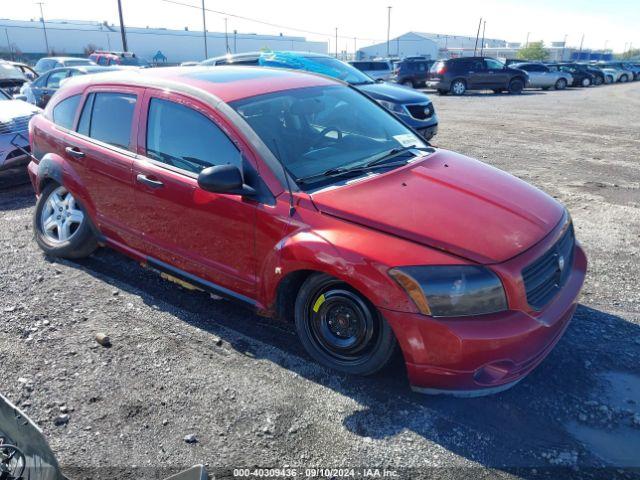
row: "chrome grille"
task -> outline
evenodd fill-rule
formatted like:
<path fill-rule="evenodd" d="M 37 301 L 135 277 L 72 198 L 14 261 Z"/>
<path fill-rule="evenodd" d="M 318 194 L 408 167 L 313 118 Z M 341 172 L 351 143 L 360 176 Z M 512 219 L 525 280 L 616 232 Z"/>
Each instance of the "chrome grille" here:
<path fill-rule="evenodd" d="M 571 223 L 560 239 L 546 253 L 522 270 L 523 279 L 528 303 L 533 309 L 540 310 L 555 296 L 564 285 L 570 273 L 573 262 L 575 242 L 573 227 Z"/>
<path fill-rule="evenodd" d="M 29 115 L 27 116 L 17 117 L 8 122 L 4 123 L 0 123 L 0 134 L 13 133 L 24 131 L 28 129 L 28 124 L 33 115 Z"/>

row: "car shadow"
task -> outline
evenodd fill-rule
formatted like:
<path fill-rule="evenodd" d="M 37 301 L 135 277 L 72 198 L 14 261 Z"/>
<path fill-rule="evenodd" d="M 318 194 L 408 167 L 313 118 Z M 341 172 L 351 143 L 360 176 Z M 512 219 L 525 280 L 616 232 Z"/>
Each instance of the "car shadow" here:
<path fill-rule="evenodd" d="M 25 208 L 35 204 L 36 198 L 32 187 L 29 181 L 28 175 L 24 169 L 19 170 L 15 170 L 0 171 L 0 211 L 16 210 Z"/>
<path fill-rule="evenodd" d="M 145 303 L 169 312 L 191 325 L 220 338 L 238 352 L 250 358 L 266 359 L 303 377 L 355 400 L 363 408 L 345 416 L 342 426 L 364 441 L 374 439 L 392 442 L 399 437 L 410 442 L 417 436 L 427 440 L 447 451 L 472 461 L 483 467 L 516 474 L 524 478 L 580 478 L 588 470 L 615 479 L 618 465 L 569 429 L 583 413 L 594 427 L 609 432 L 628 420 L 622 410 L 602 424 L 598 415 L 604 397 L 602 375 L 614 372 L 639 375 L 640 327 L 618 316 L 583 305 L 579 306 L 566 333 L 545 361 L 525 379 L 513 388 L 500 394 L 472 399 L 424 396 L 410 391 L 401 355 L 396 355 L 390 365 L 377 376 L 365 378 L 343 375 L 317 365 L 303 350 L 290 324 L 260 317 L 241 306 L 227 300 L 213 300 L 205 293 L 186 290 L 166 281 L 128 258 L 107 249 L 101 249 L 86 260 L 63 263 L 81 269 L 107 283 L 141 297 Z M 620 441 L 640 442 L 640 438 L 631 436 Z"/>

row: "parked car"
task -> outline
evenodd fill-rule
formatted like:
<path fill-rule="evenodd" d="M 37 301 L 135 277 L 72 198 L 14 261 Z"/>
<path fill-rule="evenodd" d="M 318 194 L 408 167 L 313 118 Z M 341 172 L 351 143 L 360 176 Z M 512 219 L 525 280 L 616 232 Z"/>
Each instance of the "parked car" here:
<path fill-rule="evenodd" d="M 374 60 L 370 61 L 356 61 L 348 62 L 353 66 L 375 80 L 381 80 L 388 81 L 392 79 L 393 71 L 393 66 L 390 60 Z"/>
<path fill-rule="evenodd" d="M 395 82 L 409 87 L 416 88 L 425 85 L 431 66 L 435 61 L 421 58 L 408 58 L 400 61 L 394 62 L 394 71 L 393 69 L 391 80 Z"/>
<path fill-rule="evenodd" d="M 510 67 L 526 71 L 528 75 L 529 79 L 527 86 L 533 88 L 541 88 L 547 90 L 553 87 L 557 90 L 563 90 L 574 81 L 570 73 L 550 68 L 546 65 L 539 63 L 512 63 Z"/>
<path fill-rule="evenodd" d="M 547 65 L 550 67 L 556 66 L 560 71 L 568 73 L 573 77 L 573 83 L 569 86 L 578 87 L 588 87 L 595 84 L 595 76 L 582 65 L 574 63 L 556 63 Z"/>
<path fill-rule="evenodd" d="M 67 67 L 53 69 L 43 74 L 39 77 L 34 82 L 25 84 L 21 89 L 20 96 L 24 100 L 41 108 L 45 107 L 52 96 L 60 87 L 62 82 L 71 77 L 81 75 L 92 74 L 109 71 L 115 67 L 105 67 L 94 65 L 89 66 Z"/>
<path fill-rule="evenodd" d="M 7 63 L 10 63 L 16 68 L 21 71 L 28 80 L 28 81 L 32 81 L 36 79 L 39 75 L 32 67 L 24 63 L 11 61 Z"/>
<path fill-rule="evenodd" d="M 105 66 L 114 66 L 112 65 L 125 66 L 148 67 L 150 66 L 149 62 L 139 57 L 134 53 L 130 52 L 100 51 L 94 51 L 89 57 L 89 59 L 98 65 Z"/>
<path fill-rule="evenodd" d="M 437 133 L 438 123 L 438 118 L 430 98 L 421 92 L 416 92 L 394 84 L 375 81 L 349 64 L 340 61 L 328 55 L 298 52 L 255 52 L 217 57 L 203 61 L 200 65 L 236 65 L 255 66 L 259 65 L 268 67 L 298 69 L 322 74 L 345 81 L 370 96 L 395 114 L 410 126 L 418 131 L 425 139 L 429 140 Z"/>
<path fill-rule="evenodd" d="M 29 81 L 26 75 L 18 68 L 10 62 L 6 61 L 0 60 L 0 88 L 10 95 L 13 95 L 19 92 L 23 84 Z"/>
<path fill-rule="evenodd" d="M 604 68 L 613 69 L 618 73 L 616 81 L 623 83 L 634 80 L 635 76 L 634 71 L 628 68 L 620 62 L 604 62 L 595 64 L 600 68 Z"/>
<path fill-rule="evenodd" d="M 44 57 L 39 59 L 34 68 L 36 72 L 40 75 L 55 68 L 75 66 L 86 66 L 95 65 L 95 63 L 89 59 L 76 57 Z"/>
<path fill-rule="evenodd" d="M 107 74 L 71 79 L 30 126 L 34 158 L 28 168 L 37 197 L 33 220 L 36 242 L 48 256 L 72 258 L 86 257 L 100 244 L 110 246 L 181 282 L 246 304 L 263 314 L 293 321 L 303 346 L 316 361 L 347 374 L 369 375 L 382 369 L 400 346 L 412 388 L 426 393 L 487 394 L 511 387 L 537 366 L 562 336 L 575 310 L 586 269 L 586 256 L 575 238 L 569 214 L 556 200 L 519 179 L 479 161 L 430 146 L 383 107 L 354 88 L 329 77 L 282 69 L 179 67 Z"/>
<path fill-rule="evenodd" d="M 523 70 L 515 69 L 507 66 L 495 59 L 486 57 L 465 57 L 438 61 L 434 63 L 429 72 L 429 78 L 426 83 L 427 87 L 436 89 L 440 95 L 450 93 L 457 95 L 462 95 L 468 90 L 493 90 L 496 94 L 505 90 L 513 94 L 520 94 L 527 84 L 529 75 Z"/>
<path fill-rule="evenodd" d="M 15 100 L 6 92 L 0 89 L 0 170 L 4 170 L 28 163 L 29 157 L 22 149 L 29 150 L 28 129 L 28 124 L 31 118 L 40 111 L 40 109 L 21 100 Z"/>

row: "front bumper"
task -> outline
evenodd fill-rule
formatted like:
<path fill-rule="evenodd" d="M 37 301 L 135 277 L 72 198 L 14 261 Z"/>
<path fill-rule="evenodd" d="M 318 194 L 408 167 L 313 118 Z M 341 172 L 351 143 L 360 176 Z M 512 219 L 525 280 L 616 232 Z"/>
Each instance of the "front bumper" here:
<path fill-rule="evenodd" d="M 412 313 L 407 313 L 381 309 L 383 315 L 392 327 L 404 354 L 409 379 L 413 389 L 425 393 L 444 393 L 462 396 L 474 396 L 492 393 L 508 388 L 518 382 L 542 362 L 564 333 L 575 311 L 580 290 L 585 278 L 587 261 L 583 250 L 577 244 L 572 270 L 563 288 L 543 310 L 538 312 L 514 310 L 477 317 L 467 317 L 440 319 Z"/>

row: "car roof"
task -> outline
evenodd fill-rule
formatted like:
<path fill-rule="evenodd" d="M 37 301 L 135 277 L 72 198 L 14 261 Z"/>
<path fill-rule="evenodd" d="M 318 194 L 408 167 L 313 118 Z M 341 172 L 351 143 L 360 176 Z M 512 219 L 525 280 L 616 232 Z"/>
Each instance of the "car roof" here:
<path fill-rule="evenodd" d="M 278 68 L 243 66 L 221 66 L 215 67 L 202 66 L 198 67 L 171 67 L 151 69 L 120 70 L 95 76 L 77 77 L 72 80 L 76 86 L 78 83 L 140 86 L 144 86 L 183 90 L 196 89 L 207 93 L 227 103 L 254 96 L 292 89 L 319 86 L 342 85 L 342 82 L 319 75 L 304 72 Z"/>
<path fill-rule="evenodd" d="M 203 61 L 206 62 L 216 62 L 220 60 L 235 60 L 258 59 L 264 54 L 273 53 L 284 53 L 301 56 L 307 58 L 335 58 L 329 55 L 311 52 L 289 51 L 287 50 L 279 51 L 267 52 L 247 52 L 235 54 L 228 54 L 209 58 Z"/>
<path fill-rule="evenodd" d="M 60 56 L 57 56 L 53 57 L 43 57 L 38 60 L 54 60 L 58 61 L 77 60 L 85 60 L 89 61 L 91 60 L 81 57 Z"/>

